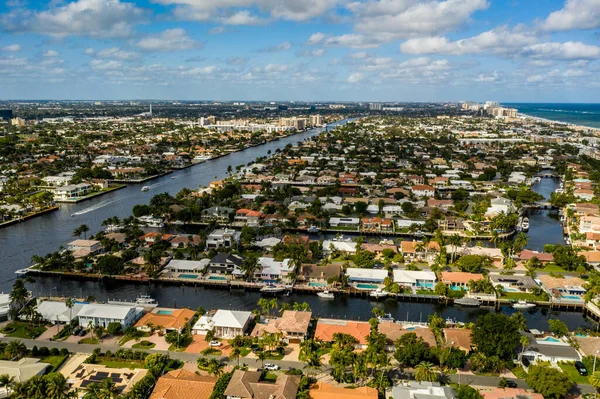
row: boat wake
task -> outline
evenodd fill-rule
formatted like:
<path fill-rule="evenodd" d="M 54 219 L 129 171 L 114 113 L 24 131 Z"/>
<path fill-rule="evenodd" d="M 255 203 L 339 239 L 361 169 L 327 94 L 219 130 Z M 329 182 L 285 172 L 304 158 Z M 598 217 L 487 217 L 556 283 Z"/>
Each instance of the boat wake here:
<path fill-rule="evenodd" d="M 80 211 L 75 212 L 70 216 L 76 216 L 86 214 L 90 212 L 92 212 L 99 209 L 116 202 L 119 200 L 104 200 L 106 201 L 102 201 L 95 205 L 88 208 L 86 208 Z"/>

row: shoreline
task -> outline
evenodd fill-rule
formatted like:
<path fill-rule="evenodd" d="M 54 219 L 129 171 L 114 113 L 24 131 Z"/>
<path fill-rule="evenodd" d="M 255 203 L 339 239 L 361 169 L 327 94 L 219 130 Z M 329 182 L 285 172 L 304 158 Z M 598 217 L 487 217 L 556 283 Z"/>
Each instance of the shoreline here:
<path fill-rule="evenodd" d="M 596 132 L 596 133 L 600 133 L 600 127 L 595 127 L 567 122 L 563 121 L 544 118 L 526 114 L 518 111 L 517 118 L 524 120 L 531 120 L 539 122 L 549 123 L 563 125 L 574 128 L 578 130 L 592 130 Z"/>
<path fill-rule="evenodd" d="M 43 210 L 26 215 L 20 218 L 11 220 L 6 222 L 0 223 L 0 228 L 7 227 L 33 218 L 39 216 L 55 211 L 59 209 L 59 206 L 56 205 Z"/>

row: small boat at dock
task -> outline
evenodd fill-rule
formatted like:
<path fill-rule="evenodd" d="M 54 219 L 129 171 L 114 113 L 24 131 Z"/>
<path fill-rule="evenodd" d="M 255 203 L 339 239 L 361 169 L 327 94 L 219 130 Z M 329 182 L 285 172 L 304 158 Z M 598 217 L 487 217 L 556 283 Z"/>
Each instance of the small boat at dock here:
<path fill-rule="evenodd" d="M 22 277 L 28 274 L 30 270 L 29 268 L 25 268 L 23 269 L 19 269 L 15 271 L 15 273 L 18 277 Z"/>
<path fill-rule="evenodd" d="M 326 290 L 324 291 L 318 292 L 317 295 L 318 297 L 326 299 L 334 299 L 335 297 L 334 293 Z"/>
<path fill-rule="evenodd" d="M 526 217 L 524 217 L 521 223 L 521 230 L 524 231 L 528 231 L 530 226 L 529 221 L 530 220 Z"/>
<path fill-rule="evenodd" d="M 392 317 L 391 313 L 386 313 L 388 314 L 384 314 L 384 315 L 377 318 L 379 322 L 394 322 L 394 318 Z"/>
<path fill-rule="evenodd" d="M 116 300 L 107 300 L 108 304 L 116 305 L 131 306 L 133 305 L 145 308 L 153 308 L 158 307 L 158 303 L 155 299 L 148 295 L 141 295 L 136 298 L 136 301 Z"/>
<path fill-rule="evenodd" d="M 454 302 L 455 304 L 463 306 L 478 307 L 482 304 L 480 302 L 479 300 L 475 298 L 463 297 L 464 298 L 456 299 Z"/>
<path fill-rule="evenodd" d="M 282 293 L 287 289 L 283 286 L 279 286 L 270 284 L 263 286 L 260 290 L 260 292 L 266 294 L 278 294 Z"/>
<path fill-rule="evenodd" d="M 379 288 L 374 291 L 371 291 L 369 294 L 370 297 L 378 299 L 387 297 L 389 293 Z"/>
<path fill-rule="evenodd" d="M 536 307 L 536 304 L 524 301 L 525 300 L 520 300 L 515 303 L 511 306 L 515 309 L 527 309 L 531 308 Z"/>

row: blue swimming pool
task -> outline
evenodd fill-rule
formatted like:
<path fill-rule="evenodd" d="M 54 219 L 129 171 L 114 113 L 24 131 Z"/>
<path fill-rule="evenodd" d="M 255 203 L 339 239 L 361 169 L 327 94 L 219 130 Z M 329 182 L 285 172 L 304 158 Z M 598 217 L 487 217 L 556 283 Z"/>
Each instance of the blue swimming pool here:
<path fill-rule="evenodd" d="M 328 285 L 326 283 L 310 282 L 309 285 L 309 287 L 324 287 Z"/>
<path fill-rule="evenodd" d="M 450 289 L 454 291 L 459 291 L 463 290 L 463 287 L 457 286 L 450 286 Z"/>
<path fill-rule="evenodd" d="M 561 298 L 563 299 L 576 301 L 580 301 L 582 300 L 581 297 L 574 295 L 562 295 Z"/>
<path fill-rule="evenodd" d="M 162 315 L 170 315 L 174 312 L 170 310 L 159 310 L 155 312 L 155 314 Z"/>
<path fill-rule="evenodd" d="M 537 341 L 554 342 L 562 342 L 562 341 L 556 338 L 552 337 L 546 337 Z"/>
<path fill-rule="evenodd" d="M 434 284 L 432 283 L 427 283 L 417 282 L 416 285 L 417 288 L 425 288 L 432 289 L 434 288 Z"/>
<path fill-rule="evenodd" d="M 197 275 L 189 274 L 181 274 L 180 273 L 179 278 L 192 279 L 196 279 L 200 276 Z"/>
<path fill-rule="evenodd" d="M 360 283 L 356 285 L 357 288 L 362 289 L 373 289 L 373 290 L 378 288 L 378 286 L 374 284 L 368 284 Z"/>
<path fill-rule="evenodd" d="M 209 275 L 208 280 L 223 281 L 227 280 L 227 278 L 225 277 L 214 276 L 210 276 Z"/>

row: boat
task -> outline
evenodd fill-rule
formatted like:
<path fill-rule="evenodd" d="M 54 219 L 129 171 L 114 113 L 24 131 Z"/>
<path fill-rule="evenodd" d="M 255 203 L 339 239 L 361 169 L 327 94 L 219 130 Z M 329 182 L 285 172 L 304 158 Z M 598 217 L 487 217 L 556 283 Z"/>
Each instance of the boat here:
<path fill-rule="evenodd" d="M 511 306 L 515 309 L 527 309 L 531 308 L 536 307 L 536 304 L 527 302 L 523 300 L 519 300 Z"/>
<path fill-rule="evenodd" d="M 25 276 L 30 270 L 29 268 L 25 268 L 23 269 L 19 269 L 15 271 L 15 274 L 19 277 Z"/>
<path fill-rule="evenodd" d="M 308 233 L 316 233 L 320 232 L 320 228 L 316 226 L 310 226 L 307 230 Z"/>
<path fill-rule="evenodd" d="M 173 179 L 173 180 L 177 178 L 174 176 L 170 178 Z"/>
<path fill-rule="evenodd" d="M 380 316 L 377 318 L 379 322 L 394 322 L 394 318 L 392 317 L 391 313 L 387 313 L 382 316 Z"/>
<path fill-rule="evenodd" d="M 521 226 L 522 231 L 528 231 L 530 226 L 529 223 L 529 219 L 526 217 L 524 217 L 522 221 Z"/>
<path fill-rule="evenodd" d="M 77 215 L 76 214 L 74 213 L 69 216 L 73 217 Z"/>
<path fill-rule="evenodd" d="M 479 307 L 481 304 L 479 300 L 475 298 L 464 297 L 454 301 L 455 304 L 463 306 Z"/>
<path fill-rule="evenodd" d="M 318 297 L 328 299 L 333 299 L 335 298 L 334 293 L 333 293 L 329 291 L 325 290 L 325 291 L 318 292 L 317 295 Z"/>
<path fill-rule="evenodd" d="M 153 308 L 158 307 L 158 303 L 155 299 L 148 295 L 142 294 L 137 297 L 135 301 L 117 300 L 107 300 L 108 304 L 116 305 L 131 306 L 133 305 L 145 308 Z"/>
<path fill-rule="evenodd" d="M 148 186 L 143 186 L 141 190 L 142 192 L 146 192 L 149 191 L 150 187 Z"/>
<path fill-rule="evenodd" d="M 263 286 L 260 290 L 261 293 L 270 294 L 275 294 L 282 293 L 287 289 L 283 286 L 279 286 L 270 284 Z"/>
<path fill-rule="evenodd" d="M 369 295 L 370 297 L 377 298 L 383 298 L 387 297 L 389 293 L 379 288 L 379 289 L 370 292 Z"/>

